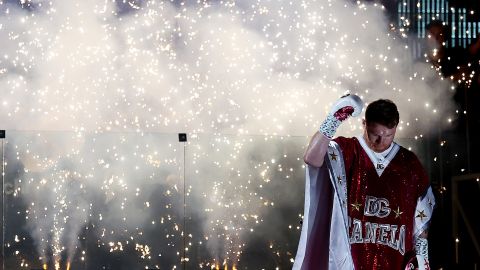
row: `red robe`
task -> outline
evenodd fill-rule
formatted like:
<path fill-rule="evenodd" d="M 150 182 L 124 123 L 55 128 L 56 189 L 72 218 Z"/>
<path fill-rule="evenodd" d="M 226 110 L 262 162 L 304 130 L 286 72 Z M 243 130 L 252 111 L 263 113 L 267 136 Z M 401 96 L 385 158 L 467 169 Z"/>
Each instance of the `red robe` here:
<path fill-rule="evenodd" d="M 347 209 L 349 220 L 349 236 L 352 256 L 356 270 L 392 270 L 401 269 L 405 253 L 414 250 L 413 237 L 415 218 L 424 218 L 420 212 L 416 214 L 417 199 L 425 194 L 429 186 L 428 177 L 420 162 L 414 153 L 401 146 L 379 177 L 373 163 L 357 138 L 338 137 L 334 141 L 340 146 L 344 161 L 347 186 Z"/>

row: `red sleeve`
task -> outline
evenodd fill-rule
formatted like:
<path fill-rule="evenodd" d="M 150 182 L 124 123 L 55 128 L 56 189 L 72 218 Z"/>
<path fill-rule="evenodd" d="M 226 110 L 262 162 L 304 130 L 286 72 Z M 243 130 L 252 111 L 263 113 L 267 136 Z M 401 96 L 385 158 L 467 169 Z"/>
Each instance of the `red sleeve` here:
<path fill-rule="evenodd" d="M 417 198 L 422 196 L 425 195 L 429 186 L 429 179 L 426 171 L 421 163 L 417 157 L 412 151 L 411 153 L 411 163 L 414 183 L 415 183 L 417 190 Z"/>

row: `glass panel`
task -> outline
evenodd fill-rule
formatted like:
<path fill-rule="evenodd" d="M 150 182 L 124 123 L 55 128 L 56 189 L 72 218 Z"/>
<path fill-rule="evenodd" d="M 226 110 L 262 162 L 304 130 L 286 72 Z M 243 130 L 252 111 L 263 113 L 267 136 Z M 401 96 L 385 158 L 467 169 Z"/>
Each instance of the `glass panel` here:
<path fill-rule="evenodd" d="M 5 254 L 5 269 L 155 269 L 169 269 L 181 267 L 181 257 L 183 248 L 182 223 L 184 219 L 183 195 L 183 182 L 184 143 L 179 143 L 177 134 L 145 134 L 135 133 L 83 134 L 63 132 L 8 132 L 5 147 L 6 166 L 5 189 Z"/>
<path fill-rule="evenodd" d="M 214 136 L 195 135 L 189 138 L 186 154 L 185 173 L 187 189 L 186 204 L 186 223 L 188 254 L 187 269 L 291 269 L 295 255 L 301 228 L 301 217 L 303 213 L 304 193 L 304 172 L 303 153 L 308 142 L 308 137 L 279 137 L 218 135 Z"/>

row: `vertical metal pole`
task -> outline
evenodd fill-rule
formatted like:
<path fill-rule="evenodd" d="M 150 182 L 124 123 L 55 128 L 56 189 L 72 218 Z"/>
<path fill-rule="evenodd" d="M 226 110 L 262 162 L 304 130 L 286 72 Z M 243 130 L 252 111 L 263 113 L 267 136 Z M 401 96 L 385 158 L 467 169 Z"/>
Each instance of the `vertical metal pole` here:
<path fill-rule="evenodd" d="M 183 220 L 183 249 L 182 256 L 183 254 L 182 269 L 186 270 L 186 265 L 187 259 L 186 261 L 187 252 L 186 254 L 187 242 L 187 238 L 186 221 L 187 217 L 186 212 L 186 163 L 186 152 L 187 134 L 185 133 L 179 133 L 179 142 L 183 142 L 183 195 L 183 209 L 184 213 Z"/>
<path fill-rule="evenodd" d="M 184 212 L 183 223 L 183 229 L 184 233 L 183 240 L 183 270 L 186 270 L 186 262 L 187 262 L 186 258 L 187 238 L 186 221 L 187 217 L 186 212 L 186 173 L 185 175 L 186 169 L 185 170 L 186 162 L 186 143 L 185 141 L 183 148 L 183 199 L 183 208 Z"/>
<path fill-rule="evenodd" d="M 5 270 L 5 246 L 4 242 L 5 236 L 5 188 L 4 190 L 5 184 L 5 156 L 4 145 L 5 131 L 0 131 L 1 148 L 2 156 L 1 160 L 2 164 L 2 184 L 1 188 L 2 192 L 2 205 L 1 209 L 2 227 L 2 232 L 1 239 L 0 241 L 2 246 L 1 249 L 1 270 Z"/>
<path fill-rule="evenodd" d="M 455 263 L 458 264 L 458 219 L 457 214 L 458 216 L 457 201 L 458 200 L 457 195 L 458 190 L 457 183 L 455 177 L 453 177 L 451 182 L 452 186 L 451 194 L 452 198 L 452 238 L 454 242 L 455 248 Z"/>

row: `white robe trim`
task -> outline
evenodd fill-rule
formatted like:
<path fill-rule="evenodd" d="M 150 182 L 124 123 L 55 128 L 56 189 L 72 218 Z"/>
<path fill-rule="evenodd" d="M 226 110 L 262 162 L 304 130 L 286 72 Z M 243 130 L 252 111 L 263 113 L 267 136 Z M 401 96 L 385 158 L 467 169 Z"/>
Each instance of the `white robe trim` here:
<path fill-rule="evenodd" d="M 432 189 L 433 188 L 429 187 L 426 193 L 423 197 L 418 197 L 417 204 L 415 213 L 414 235 L 414 239 L 424 232 L 429 226 L 431 217 L 435 206 L 435 200 Z"/>
<path fill-rule="evenodd" d="M 400 147 L 397 143 L 393 142 L 392 143 L 389 148 L 385 151 L 384 151 L 384 155 L 382 155 L 383 153 L 376 153 L 372 150 L 370 149 L 362 136 L 358 136 L 355 138 L 357 138 L 360 143 L 360 144 L 369 157 L 379 177 L 380 177 L 388 165 L 393 159 L 397 153 L 399 151 Z"/>
<path fill-rule="evenodd" d="M 429 227 L 432 213 L 435 206 L 435 200 L 432 189 L 433 188 L 429 187 L 426 193 L 423 197 L 418 198 L 417 203 L 415 214 L 414 223 L 414 243 L 416 238 L 421 234 Z M 416 255 L 418 264 L 418 270 L 429 270 L 430 268 L 429 264 L 428 259 L 421 255 Z"/>

